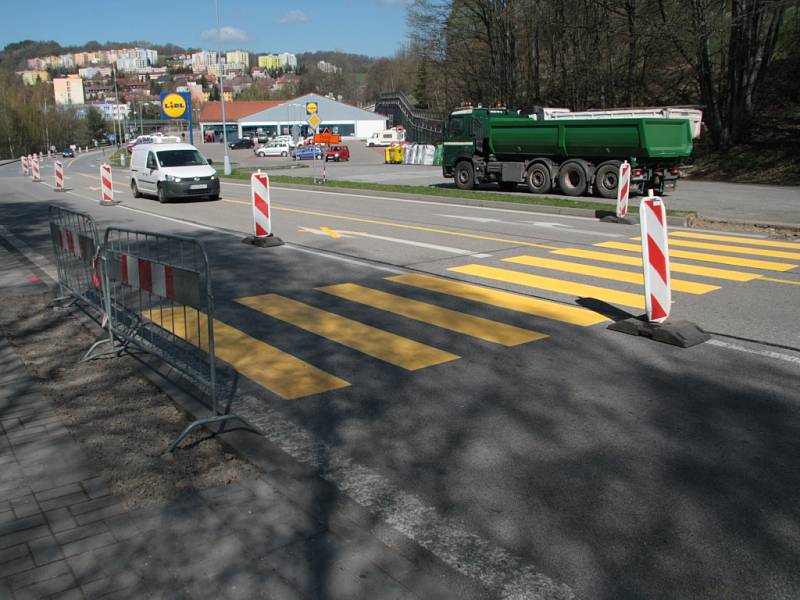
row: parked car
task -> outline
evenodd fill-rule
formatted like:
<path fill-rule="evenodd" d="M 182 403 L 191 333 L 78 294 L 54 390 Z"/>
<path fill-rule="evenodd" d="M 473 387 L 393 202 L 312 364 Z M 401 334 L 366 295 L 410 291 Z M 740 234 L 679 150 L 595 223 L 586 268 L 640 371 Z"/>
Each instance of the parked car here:
<path fill-rule="evenodd" d="M 334 145 L 327 150 L 325 154 L 325 160 L 328 161 L 332 160 L 338 162 L 342 160 L 350 161 L 350 154 L 349 147 L 345 145 Z"/>
<path fill-rule="evenodd" d="M 291 147 L 285 142 L 277 142 L 273 141 L 265 145 L 261 146 L 254 151 L 256 156 L 263 157 L 275 156 L 288 157 L 291 151 Z"/>
<path fill-rule="evenodd" d="M 63 151 L 62 156 L 65 157 L 71 157 L 69 158 L 75 157 L 75 153 L 73 149 L 69 147 L 65 147 Z"/>
<path fill-rule="evenodd" d="M 297 160 L 313 160 L 322 159 L 324 155 L 324 150 L 319 146 L 310 146 L 306 147 L 298 148 L 294 153 L 294 158 Z"/>
<path fill-rule="evenodd" d="M 135 146 L 131 160 L 130 185 L 133 196 L 137 198 L 145 194 L 155 195 L 161 203 L 168 202 L 171 198 L 205 196 L 213 200 L 219 199 L 220 183 L 216 171 L 193 145 L 181 143 L 155 144 L 139 144 Z"/>
<path fill-rule="evenodd" d="M 233 140 L 228 144 L 230 149 L 248 149 L 253 148 L 255 144 L 252 139 L 248 138 L 238 138 Z"/>

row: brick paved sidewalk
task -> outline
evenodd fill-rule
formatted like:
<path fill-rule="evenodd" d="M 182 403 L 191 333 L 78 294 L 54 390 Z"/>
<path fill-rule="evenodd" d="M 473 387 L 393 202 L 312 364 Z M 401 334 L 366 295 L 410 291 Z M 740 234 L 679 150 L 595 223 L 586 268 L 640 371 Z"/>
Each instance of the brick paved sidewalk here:
<path fill-rule="evenodd" d="M 168 503 L 128 512 L 93 470 L 91 464 L 6 339 L 0 333 L 0 600 L 97 598 L 166 599 L 191 598 L 250 599 L 336 599 L 403 600 L 453 597 L 452 578 L 423 558 L 427 568 L 419 567 L 417 546 L 403 553 L 388 547 L 369 531 L 376 524 L 355 515 L 347 502 L 316 491 L 312 480 L 297 480 L 306 499 L 299 503 L 274 487 L 282 484 L 265 477 L 188 494 Z M 48 287 L 0 244 L 0 296 L 45 292 Z"/>

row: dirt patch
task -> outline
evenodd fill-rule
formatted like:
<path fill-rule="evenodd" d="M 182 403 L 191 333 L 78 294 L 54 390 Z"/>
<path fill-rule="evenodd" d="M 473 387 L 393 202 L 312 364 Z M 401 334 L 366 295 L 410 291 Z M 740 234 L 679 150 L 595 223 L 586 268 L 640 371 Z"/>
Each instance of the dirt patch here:
<path fill-rule="evenodd" d="M 165 450 L 189 422 L 168 397 L 138 373 L 139 363 L 129 356 L 83 363 L 78 363 L 83 354 L 96 339 L 79 319 L 66 310 L 47 307 L 47 297 L 39 296 L 0 297 L 0 330 L 9 340 L 36 381 L 38 389 L 53 401 L 57 412 L 67 428 L 84 449 L 98 474 L 108 483 L 114 493 L 129 509 L 163 502 L 193 491 L 257 477 L 254 467 L 231 452 L 205 430 L 194 431 L 174 454 L 166 454 Z"/>
<path fill-rule="evenodd" d="M 715 220 L 695 215 L 689 218 L 687 223 L 689 227 L 704 229 L 710 229 L 735 232 L 746 232 L 762 234 L 777 239 L 784 239 L 790 241 L 800 241 L 800 227 L 780 226 L 775 226 L 760 224 L 751 224 L 730 222 L 719 220 Z"/>

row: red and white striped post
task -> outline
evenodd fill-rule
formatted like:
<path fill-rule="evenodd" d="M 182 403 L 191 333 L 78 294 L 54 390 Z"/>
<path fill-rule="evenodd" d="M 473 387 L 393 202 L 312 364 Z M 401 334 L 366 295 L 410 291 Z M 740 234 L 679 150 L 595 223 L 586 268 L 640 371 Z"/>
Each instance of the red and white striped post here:
<path fill-rule="evenodd" d="M 271 236 L 272 232 L 271 219 L 270 194 L 269 179 L 267 173 L 254 173 L 251 177 L 251 192 L 255 234 L 255 238 L 263 238 Z"/>
<path fill-rule="evenodd" d="M 110 165 L 105 163 L 100 166 L 101 186 L 101 198 L 100 205 L 114 205 L 112 172 Z"/>
<path fill-rule="evenodd" d="M 21 164 L 22 172 L 25 176 L 29 175 L 28 157 L 24 155 L 22 156 L 21 157 Z"/>
<path fill-rule="evenodd" d="M 631 166 L 626 160 L 620 166 L 618 180 L 617 199 L 616 212 L 616 216 L 621 219 L 626 217 L 628 210 L 628 204 L 630 188 L 631 174 Z"/>
<path fill-rule="evenodd" d="M 63 163 L 59 161 L 54 161 L 54 167 L 55 189 L 57 191 L 64 191 L 64 182 Z"/>
<path fill-rule="evenodd" d="M 671 284 L 667 229 L 667 213 L 665 205 L 661 198 L 653 196 L 651 190 L 651 196 L 641 200 L 640 207 L 640 220 L 646 311 L 648 321 L 661 323 L 669 316 L 671 309 Z"/>
<path fill-rule="evenodd" d="M 251 195 L 255 235 L 246 237 L 243 241 L 260 247 L 267 247 L 278 246 L 284 243 L 280 238 L 272 234 L 270 194 L 270 187 L 268 174 L 259 172 L 251 175 Z"/>
<path fill-rule="evenodd" d="M 32 161 L 31 177 L 33 182 L 40 182 L 40 166 L 38 157 L 35 154 Z"/>

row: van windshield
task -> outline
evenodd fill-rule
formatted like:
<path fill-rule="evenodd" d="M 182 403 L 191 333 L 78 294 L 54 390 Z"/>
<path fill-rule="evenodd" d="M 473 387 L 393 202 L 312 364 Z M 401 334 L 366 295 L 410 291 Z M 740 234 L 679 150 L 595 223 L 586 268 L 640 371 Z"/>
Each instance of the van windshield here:
<path fill-rule="evenodd" d="M 158 159 L 161 167 L 176 167 L 191 166 L 206 165 L 207 163 L 204 157 L 196 150 L 171 150 L 158 152 Z"/>

